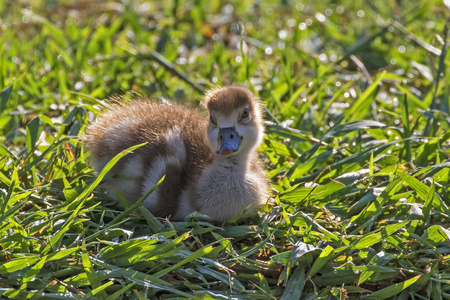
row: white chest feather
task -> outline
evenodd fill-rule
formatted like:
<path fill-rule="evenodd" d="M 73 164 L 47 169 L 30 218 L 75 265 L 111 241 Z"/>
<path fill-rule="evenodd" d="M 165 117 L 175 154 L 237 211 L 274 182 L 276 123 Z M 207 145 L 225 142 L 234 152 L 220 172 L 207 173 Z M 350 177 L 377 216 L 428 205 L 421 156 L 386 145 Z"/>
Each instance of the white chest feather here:
<path fill-rule="evenodd" d="M 206 169 L 199 182 L 197 192 L 198 196 L 197 204 L 197 208 L 200 212 L 210 216 L 213 220 L 224 221 L 233 216 L 240 215 L 247 209 L 247 213 L 254 212 L 261 203 L 264 195 L 260 195 L 260 191 L 256 174 L 246 171 L 242 167 L 234 165 L 225 166 L 213 164 Z"/>

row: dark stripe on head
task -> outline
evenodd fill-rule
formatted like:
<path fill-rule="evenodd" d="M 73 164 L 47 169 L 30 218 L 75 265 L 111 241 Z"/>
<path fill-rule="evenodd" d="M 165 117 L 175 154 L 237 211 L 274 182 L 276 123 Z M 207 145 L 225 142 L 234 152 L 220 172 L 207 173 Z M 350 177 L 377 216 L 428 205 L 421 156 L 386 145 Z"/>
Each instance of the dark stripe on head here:
<path fill-rule="evenodd" d="M 248 90 L 241 87 L 231 86 L 229 87 L 225 87 L 212 89 L 208 91 L 205 95 L 204 100 L 206 107 L 210 110 L 216 111 L 226 115 L 230 114 L 238 108 L 246 106 L 251 110 L 255 109 L 254 108 L 256 97 Z"/>

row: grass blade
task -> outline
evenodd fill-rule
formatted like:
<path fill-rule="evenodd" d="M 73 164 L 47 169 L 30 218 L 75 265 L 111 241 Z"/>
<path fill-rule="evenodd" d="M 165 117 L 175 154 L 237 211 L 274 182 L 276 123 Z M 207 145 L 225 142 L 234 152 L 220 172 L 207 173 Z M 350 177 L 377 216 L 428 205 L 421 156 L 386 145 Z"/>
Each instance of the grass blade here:
<path fill-rule="evenodd" d="M 361 299 L 387 299 L 401 292 L 418 281 L 422 276 L 423 275 L 418 275 L 414 277 L 407 280 L 403 282 L 398 283 L 375 292 L 369 295 L 363 296 L 362 295 Z"/>

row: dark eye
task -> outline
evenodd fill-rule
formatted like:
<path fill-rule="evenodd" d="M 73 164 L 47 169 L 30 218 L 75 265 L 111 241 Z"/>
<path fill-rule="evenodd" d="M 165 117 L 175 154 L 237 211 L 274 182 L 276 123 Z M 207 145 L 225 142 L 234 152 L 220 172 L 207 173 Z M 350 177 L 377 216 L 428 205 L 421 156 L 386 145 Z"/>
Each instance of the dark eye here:
<path fill-rule="evenodd" d="M 210 115 L 210 119 L 211 125 L 212 123 L 215 127 L 217 124 L 214 120 L 212 116 L 213 115 Z"/>
<path fill-rule="evenodd" d="M 241 119 L 245 119 L 249 118 L 249 109 L 247 108 L 245 108 L 242 114 L 242 115 Z"/>

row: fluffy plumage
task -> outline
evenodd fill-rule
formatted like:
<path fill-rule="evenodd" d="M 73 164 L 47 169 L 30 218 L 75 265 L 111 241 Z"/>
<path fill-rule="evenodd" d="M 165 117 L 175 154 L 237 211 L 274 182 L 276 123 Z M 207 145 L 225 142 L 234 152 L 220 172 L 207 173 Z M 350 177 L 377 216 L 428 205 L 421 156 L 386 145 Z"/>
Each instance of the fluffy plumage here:
<path fill-rule="evenodd" d="M 131 201 L 136 201 L 165 175 L 165 179 L 158 189 L 145 200 L 143 205 L 155 215 L 161 217 L 169 217 L 173 220 L 183 220 L 190 212 L 197 211 L 210 216 L 214 221 L 225 221 L 229 218 L 244 213 L 249 214 L 255 211 L 259 205 L 265 202 L 268 196 L 268 184 L 265 172 L 255 150 L 263 139 L 264 129 L 262 122 L 262 104 L 249 90 L 239 87 L 225 87 L 211 90 L 206 93 L 204 102 L 209 111 L 209 115 L 196 109 L 178 104 L 170 104 L 158 103 L 146 100 L 137 100 L 115 106 L 87 128 L 84 142 L 90 150 L 95 170 L 100 171 L 112 157 L 128 147 L 141 143 L 148 143 L 125 157 L 115 165 L 111 172 L 118 175 L 108 181 L 109 190 L 112 186 Z"/>

